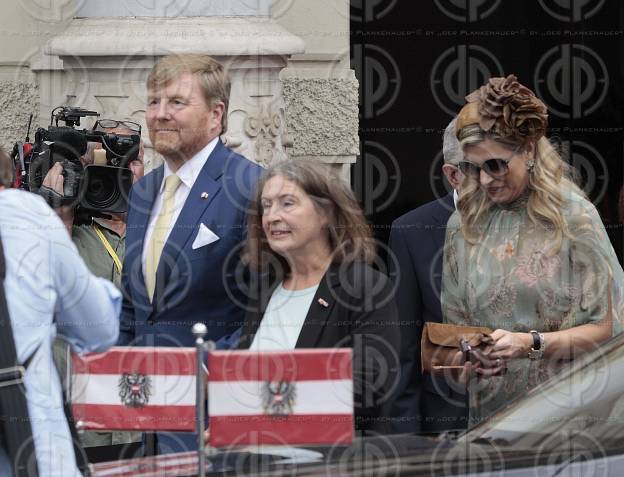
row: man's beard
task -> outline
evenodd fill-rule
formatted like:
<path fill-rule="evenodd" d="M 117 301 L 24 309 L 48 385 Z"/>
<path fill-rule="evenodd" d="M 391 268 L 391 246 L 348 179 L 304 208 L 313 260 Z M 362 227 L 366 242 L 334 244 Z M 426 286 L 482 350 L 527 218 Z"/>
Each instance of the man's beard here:
<path fill-rule="evenodd" d="M 180 141 L 170 141 L 161 139 L 154 142 L 153 143 L 155 150 L 166 159 L 170 160 L 175 162 L 184 161 L 187 155 L 185 153 L 186 149 L 181 145 Z"/>

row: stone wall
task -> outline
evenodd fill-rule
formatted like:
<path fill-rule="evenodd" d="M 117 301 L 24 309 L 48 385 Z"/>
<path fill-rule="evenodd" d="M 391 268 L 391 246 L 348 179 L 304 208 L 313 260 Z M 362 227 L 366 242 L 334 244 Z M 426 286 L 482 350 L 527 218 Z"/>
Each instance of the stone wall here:
<path fill-rule="evenodd" d="M 32 0 L 2 1 L 2 40 L 0 50 L 0 121 L 0 145 L 10 150 L 16 140 L 24 140 L 30 113 L 35 113 L 31 137 L 33 140 L 36 127 L 41 125 L 39 120 L 40 100 L 45 97 L 45 92 L 39 88 L 37 79 L 31 70 L 32 63 L 39 55 L 41 49 L 50 39 L 64 30 L 75 12 L 75 5 L 82 0 L 52 0 L 46 1 Z M 47 126 L 49 110 L 44 117 L 40 120 Z"/>
<path fill-rule="evenodd" d="M 37 83 L 23 81 L 0 79 L 0 119 L 0 144 L 6 152 L 10 152 L 15 142 L 19 140 L 24 141 L 30 113 L 35 113 L 31 130 L 31 140 L 34 139 L 34 132 L 39 123 L 38 115 L 40 98 Z"/>
<path fill-rule="evenodd" d="M 294 78 L 282 78 L 283 93 L 286 106 L 286 120 L 293 145 L 289 152 L 291 157 L 304 156 L 350 156 L 358 154 L 358 83 L 356 79 L 324 78 Z"/>

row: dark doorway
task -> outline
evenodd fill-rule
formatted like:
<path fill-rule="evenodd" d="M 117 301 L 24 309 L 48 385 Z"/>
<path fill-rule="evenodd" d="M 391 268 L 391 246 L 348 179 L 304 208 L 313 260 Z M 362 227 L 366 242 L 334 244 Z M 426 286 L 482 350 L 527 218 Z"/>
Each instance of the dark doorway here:
<path fill-rule="evenodd" d="M 579 170 L 585 190 L 600 212 L 614 247 L 621 262 L 623 247 L 622 221 L 618 214 L 619 194 L 623 183 L 624 99 L 624 62 L 624 2 L 605 0 L 532 0 L 514 1 L 492 0 L 432 0 L 424 2 L 401 0 L 351 0 L 351 41 L 352 65 L 360 82 L 360 122 L 361 156 L 352 171 L 353 185 L 381 244 L 386 243 L 393 220 L 413 208 L 448 192 L 440 172 L 442 131 L 464 102 L 464 96 L 486 81 L 486 77 L 516 74 L 521 82 L 534 90 L 549 107 L 549 136 L 562 146 L 565 158 Z"/>

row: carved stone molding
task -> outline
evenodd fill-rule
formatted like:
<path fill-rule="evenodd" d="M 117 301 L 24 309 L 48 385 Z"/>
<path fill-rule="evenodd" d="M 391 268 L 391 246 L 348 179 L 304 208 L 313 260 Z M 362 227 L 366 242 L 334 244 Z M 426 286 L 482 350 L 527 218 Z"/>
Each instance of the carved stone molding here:
<path fill-rule="evenodd" d="M 146 166 L 148 170 L 160 163 L 160 158 L 153 154 L 145 126 L 146 78 L 155 61 L 162 55 L 180 53 L 206 53 L 223 63 L 228 72 L 232 86 L 228 114 L 228 129 L 223 137 L 226 144 L 250 159 L 265 165 L 278 158 L 286 158 L 284 103 L 279 73 L 286 66 L 289 56 L 304 50 L 304 41 L 291 34 L 269 18 L 261 17 L 123 18 L 75 18 L 65 32 L 51 40 L 46 49 L 48 54 L 59 56 L 63 63 L 62 85 L 49 89 L 53 97 L 48 102 L 55 104 L 70 104 L 96 110 L 104 117 L 134 119 L 144 126 L 143 138 L 146 144 Z M 39 70 L 40 81 L 45 81 L 48 72 Z M 270 127 L 265 126 L 265 117 L 269 117 Z"/>
<path fill-rule="evenodd" d="M 245 156 L 265 166 L 276 160 L 287 159 L 286 147 L 290 146 L 286 131 L 283 94 L 279 73 L 287 65 L 287 57 L 276 55 L 233 58 L 227 66 L 232 85 L 231 98 L 228 115 L 228 130 L 223 137 L 225 143 Z"/>

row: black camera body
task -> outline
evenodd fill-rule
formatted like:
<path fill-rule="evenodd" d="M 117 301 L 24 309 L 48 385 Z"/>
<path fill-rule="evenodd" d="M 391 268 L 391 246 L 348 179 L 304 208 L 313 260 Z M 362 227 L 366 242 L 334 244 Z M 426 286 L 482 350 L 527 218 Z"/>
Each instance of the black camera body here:
<path fill-rule="evenodd" d="M 80 125 L 80 118 L 88 116 L 98 116 L 98 112 L 88 111 L 80 108 L 60 107 L 52 111 L 50 126 L 46 129 L 41 127 L 36 131 L 34 143 L 16 143 L 12 154 L 16 172 L 14 186 L 36 193 L 44 197 L 53 207 L 66 206 L 74 206 L 82 212 L 95 216 L 105 213 L 122 213 L 127 211 L 128 194 L 132 185 L 133 173 L 128 167 L 129 162 L 137 159 L 140 146 L 140 135 L 105 134 L 106 132 L 74 128 Z M 64 179 L 63 184 L 64 192 L 62 197 L 42 185 L 46 174 L 58 162 L 62 164 Z M 87 152 L 88 142 L 98 142 L 106 153 L 106 164 L 83 165 L 80 158 Z M 58 126 L 59 121 L 65 122 L 66 126 Z"/>

